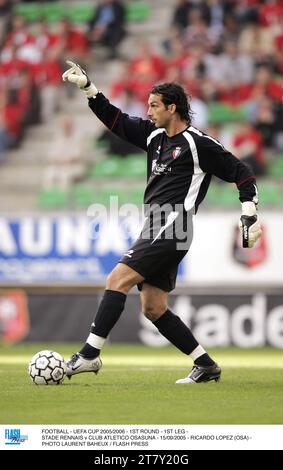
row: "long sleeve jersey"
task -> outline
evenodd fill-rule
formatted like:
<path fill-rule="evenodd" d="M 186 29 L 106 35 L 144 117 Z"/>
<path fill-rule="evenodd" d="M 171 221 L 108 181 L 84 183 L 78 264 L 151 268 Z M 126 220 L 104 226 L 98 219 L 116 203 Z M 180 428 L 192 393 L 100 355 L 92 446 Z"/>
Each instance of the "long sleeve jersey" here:
<path fill-rule="evenodd" d="M 95 98 L 89 99 L 89 106 L 95 114 L 107 127 L 111 131 L 121 138 L 131 143 L 147 152 L 147 185 L 144 196 L 144 203 L 150 206 L 154 204 L 163 205 L 168 204 L 172 206 L 181 204 L 187 212 L 196 213 L 199 206 L 206 194 L 213 174 L 226 182 L 234 183 L 238 186 L 240 202 L 253 201 L 257 204 L 257 189 L 255 183 L 255 177 L 249 167 L 239 160 L 222 146 L 220 142 L 190 125 L 183 131 L 171 137 L 167 135 L 164 128 L 156 128 L 152 121 L 129 116 L 113 105 L 109 101 L 100 91 Z"/>

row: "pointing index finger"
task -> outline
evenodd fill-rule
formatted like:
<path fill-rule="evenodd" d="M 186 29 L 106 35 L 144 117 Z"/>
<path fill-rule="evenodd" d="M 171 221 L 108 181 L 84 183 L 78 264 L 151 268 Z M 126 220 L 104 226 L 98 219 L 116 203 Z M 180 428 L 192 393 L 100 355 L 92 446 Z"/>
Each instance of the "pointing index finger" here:
<path fill-rule="evenodd" d="M 66 63 L 72 67 L 77 67 L 77 64 L 70 60 L 66 60 Z"/>

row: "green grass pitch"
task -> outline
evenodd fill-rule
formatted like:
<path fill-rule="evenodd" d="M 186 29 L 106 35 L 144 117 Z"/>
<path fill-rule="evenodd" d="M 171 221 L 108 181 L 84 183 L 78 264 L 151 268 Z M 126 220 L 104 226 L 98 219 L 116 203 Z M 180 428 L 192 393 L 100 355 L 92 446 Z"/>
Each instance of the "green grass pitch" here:
<path fill-rule="evenodd" d="M 27 372 L 27 365 L 33 354 L 44 349 L 52 349 L 59 352 L 66 358 L 72 353 L 78 350 L 79 346 L 72 344 L 23 344 L 11 347 L 0 347 L 1 424 L 283 424 L 283 351 L 270 348 L 247 350 L 233 348 L 208 350 L 223 368 L 222 379 L 220 383 L 211 382 L 203 384 L 175 385 L 175 380 L 186 376 L 191 366 L 191 359 L 171 347 L 159 349 L 133 345 L 109 345 L 105 347 L 102 357 L 103 367 L 98 375 L 90 373 L 74 376 L 70 382 L 67 378 L 61 386 L 36 386 L 31 382 Z"/>

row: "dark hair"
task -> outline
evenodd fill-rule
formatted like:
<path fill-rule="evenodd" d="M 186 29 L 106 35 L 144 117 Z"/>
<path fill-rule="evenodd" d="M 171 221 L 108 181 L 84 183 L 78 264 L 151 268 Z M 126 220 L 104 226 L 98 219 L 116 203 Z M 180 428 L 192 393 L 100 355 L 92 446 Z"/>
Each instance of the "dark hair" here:
<path fill-rule="evenodd" d="M 162 101 L 165 105 L 174 104 L 176 105 L 176 111 L 180 116 L 182 120 L 186 120 L 191 125 L 192 117 L 193 113 L 190 107 L 189 98 L 182 86 L 176 83 L 171 82 L 169 83 L 164 83 L 154 86 L 150 92 L 152 94 L 158 94 L 162 96 Z"/>

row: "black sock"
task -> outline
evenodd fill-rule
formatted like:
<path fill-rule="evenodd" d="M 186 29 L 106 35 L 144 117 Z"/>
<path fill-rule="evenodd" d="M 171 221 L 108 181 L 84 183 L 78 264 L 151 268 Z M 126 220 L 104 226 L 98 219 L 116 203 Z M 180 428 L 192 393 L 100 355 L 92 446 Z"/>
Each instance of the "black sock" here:
<path fill-rule="evenodd" d="M 103 298 L 100 304 L 94 321 L 94 325 L 91 326 L 90 332 L 94 334 L 103 338 L 107 338 L 108 335 L 120 317 L 123 311 L 126 299 L 126 295 L 120 292 L 111 290 L 105 290 Z M 79 353 L 85 357 L 90 358 L 98 356 L 100 352 L 100 350 L 86 343 Z"/>
<path fill-rule="evenodd" d="M 99 356 L 100 352 L 100 350 L 96 348 L 93 347 L 87 343 L 85 343 L 85 344 L 79 352 L 82 355 L 86 358 L 89 359 L 95 358 L 95 357 Z"/>
<path fill-rule="evenodd" d="M 188 355 L 196 348 L 199 344 L 188 327 L 183 323 L 179 317 L 174 314 L 168 309 L 159 319 L 153 322 L 153 323 L 164 337 L 168 339 L 171 343 L 184 353 Z"/>
<path fill-rule="evenodd" d="M 215 361 L 206 353 L 204 353 L 204 354 L 198 357 L 194 362 L 195 365 L 204 366 L 210 366 L 215 364 Z"/>

